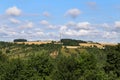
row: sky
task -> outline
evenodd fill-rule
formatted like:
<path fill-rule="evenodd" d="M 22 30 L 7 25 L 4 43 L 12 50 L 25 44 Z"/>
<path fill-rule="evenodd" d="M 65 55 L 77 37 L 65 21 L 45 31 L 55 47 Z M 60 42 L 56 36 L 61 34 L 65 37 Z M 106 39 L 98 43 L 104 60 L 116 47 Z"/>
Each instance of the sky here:
<path fill-rule="evenodd" d="M 87 41 L 102 42 L 119 43 L 120 41 L 120 0 L 0 0 L 0 41 L 13 41 L 14 39 L 21 38 L 27 39 L 28 41 L 45 40 L 60 40 L 60 36 L 61 34 L 61 38 L 65 38 L 78 39 Z"/>

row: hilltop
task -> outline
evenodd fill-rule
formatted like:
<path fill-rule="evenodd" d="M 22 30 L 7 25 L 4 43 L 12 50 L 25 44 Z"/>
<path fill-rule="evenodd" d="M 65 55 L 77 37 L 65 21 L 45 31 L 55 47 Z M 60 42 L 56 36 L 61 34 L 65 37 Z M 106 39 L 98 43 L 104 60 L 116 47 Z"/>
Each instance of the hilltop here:
<path fill-rule="evenodd" d="M 46 40 L 42 41 L 41 40 L 33 41 L 28 41 L 25 39 L 15 39 L 14 42 L 18 44 L 27 44 L 32 45 L 33 44 L 37 45 L 44 44 L 52 43 L 57 44 L 62 44 L 62 46 L 67 46 L 69 48 L 73 48 L 86 47 L 96 47 L 102 49 L 104 49 L 106 45 L 107 46 L 115 46 L 118 44 L 112 43 L 102 43 L 90 41 L 86 41 L 73 39 L 62 39 L 59 41 Z"/>

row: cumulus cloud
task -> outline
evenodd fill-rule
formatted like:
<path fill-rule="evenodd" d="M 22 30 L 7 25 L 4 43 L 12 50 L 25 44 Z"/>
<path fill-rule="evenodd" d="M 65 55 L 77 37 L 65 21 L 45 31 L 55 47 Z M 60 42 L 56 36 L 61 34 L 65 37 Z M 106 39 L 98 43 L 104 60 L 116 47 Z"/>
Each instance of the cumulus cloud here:
<path fill-rule="evenodd" d="M 76 23 L 71 21 L 66 24 L 60 27 L 60 33 L 61 33 L 67 37 L 67 36 L 72 37 L 78 37 L 83 36 L 90 37 L 88 36 L 95 37 L 97 34 L 97 36 L 100 35 L 100 31 L 95 28 L 93 28 L 91 23 L 87 22 L 80 22 Z M 71 26 L 73 27 L 70 27 Z"/>
<path fill-rule="evenodd" d="M 23 29 L 28 28 L 33 28 L 34 27 L 34 23 L 32 22 L 28 22 L 24 24 L 19 27 L 19 28 Z"/>
<path fill-rule="evenodd" d="M 75 8 L 68 10 L 65 15 L 65 16 L 69 16 L 73 18 L 74 18 L 78 17 L 81 13 L 81 11 L 79 9 Z"/>
<path fill-rule="evenodd" d="M 15 24 L 19 24 L 20 22 L 20 21 L 14 18 L 11 18 L 9 19 L 11 23 Z"/>
<path fill-rule="evenodd" d="M 21 13 L 22 11 L 18 8 L 16 6 L 12 6 L 14 7 L 11 7 L 6 10 L 6 14 L 9 15 L 13 16 L 17 16 L 21 15 Z"/>
<path fill-rule="evenodd" d="M 62 33 L 66 31 L 67 30 L 67 26 L 64 26 L 64 25 L 60 27 L 60 32 Z"/>
<path fill-rule="evenodd" d="M 106 28 L 110 28 L 110 25 L 106 24 L 108 23 L 104 23 L 103 22 L 102 27 Z"/>
<path fill-rule="evenodd" d="M 78 31 L 73 29 L 69 29 L 67 30 L 63 33 L 62 34 L 66 36 L 70 36 L 72 37 L 75 36 L 73 37 L 77 36 L 75 37 L 82 36 L 86 36 L 90 35 L 90 31 L 88 30 L 86 30 L 82 29 Z"/>
<path fill-rule="evenodd" d="M 80 34 L 77 34 L 81 36 L 85 35 L 89 35 L 90 31 L 88 30 L 81 29 L 81 31 L 80 29 L 78 33 Z"/>
<path fill-rule="evenodd" d="M 68 29 L 68 30 L 61 34 L 63 34 L 67 36 L 77 36 L 76 32 L 77 33 L 75 30 Z"/>
<path fill-rule="evenodd" d="M 105 31 L 103 35 L 103 38 L 112 39 L 116 39 L 118 37 L 118 33 L 113 31 L 111 32 L 109 32 Z"/>
<path fill-rule="evenodd" d="M 49 22 L 46 20 L 41 20 L 40 23 L 41 25 L 45 25 L 45 28 L 41 27 L 43 26 L 38 27 L 34 27 L 34 25 L 37 26 L 36 24 L 30 21 L 23 22 L 23 23 L 21 22 L 18 27 L 11 27 L 11 25 L 0 25 L 0 35 L 2 38 L 6 38 L 7 39 L 8 37 L 12 39 L 12 38 L 16 37 L 14 38 L 23 38 L 21 37 L 28 39 L 33 39 L 34 37 L 34 40 L 49 39 L 59 39 L 59 35 L 61 32 L 62 38 L 73 38 L 78 39 L 76 38 L 83 39 L 101 41 L 101 40 L 105 41 L 110 40 L 112 41 L 116 39 L 116 42 L 120 37 L 119 38 L 120 33 L 117 31 L 115 30 L 119 30 L 120 24 L 119 26 L 120 21 L 118 21 L 111 23 L 107 23 L 97 24 L 91 23 L 87 21 L 83 22 L 79 22 L 69 21 L 68 22 L 61 25 L 54 25 Z M 16 19 L 14 18 L 10 18 L 10 20 L 14 23 L 18 23 Z M 109 28 L 110 29 L 105 29 L 105 28 Z"/>
<path fill-rule="evenodd" d="M 73 28 L 78 30 L 83 29 L 91 29 L 91 23 L 87 22 L 80 22 L 76 23 L 72 21 L 69 22 L 65 25 L 69 28 Z"/>
<path fill-rule="evenodd" d="M 86 29 L 85 27 L 87 27 L 88 26 L 88 23 L 85 23 L 85 24 L 81 22 L 81 23 L 79 23 L 79 27 L 80 27 L 80 29 L 76 29 L 77 25 L 73 24 L 73 22 L 68 22 L 66 26 L 64 25 L 60 27 L 60 33 L 61 33 L 67 37 L 67 36 L 71 36 L 72 37 L 74 36 L 75 37 L 75 36 L 85 36 L 85 35 L 89 35 L 90 34 L 90 30 Z M 74 26 L 74 28 L 73 27 L 71 28 L 69 26 Z M 69 26 L 67 26 L 69 24 Z M 85 24 L 87 24 L 85 25 Z M 77 24 L 77 23 L 76 23 Z"/>
<path fill-rule="evenodd" d="M 118 28 L 120 28 L 120 21 L 116 21 L 115 23 L 115 27 Z"/>
<path fill-rule="evenodd" d="M 99 36 L 100 37 L 96 39 L 100 40 L 104 38 L 101 36 L 103 36 L 103 32 L 107 30 L 103 29 L 103 27 L 96 28 L 99 26 L 96 26 L 96 24 L 93 24 L 86 21 L 87 22 L 77 22 L 79 23 L 71 22 L 72 21 L 69 22 L 64 25 L 60 27 L 60 32 L 62 35 L 62 37 L 67 37 L 72 38 L 83 37 L 89 39 L 93 39 Z M 97 24 L 100 25 L 100 26 L 104 24 Z M 69 27 L 72 26 L 74 27 Z M 113 34 L 115 34 L 114 32 Z"/>
<path fill-rule="evenodd" d="M 55 25 L 48 25 L 47 28 L 50 29 L 56 29 L 58 27 Z"/>
<path fill-rule="evenodd" d="M 89 29 L 90 27 L 90 23 L 88 22 L 79 22 L 76 27 L 78 29 Z"/>
<path fill-rule="evenodd" d="M 33 26 L 33 22 L 28 22 L 26 26 L 29 28 L 32 28 Z"/>
<path fill-rule="evenodd" d="M 41 20 L 40 23 L 41 25 L 48 26 L 49 24 L 49 22 L 45 20 Z"/>
<path fill-rule="evenodd" d="M 4 37 L 8 38 L 6 37 L 12 37 L 17 35 L 17 32 L 12 28 L 8 27 L 8 25 L 0 25 L 0 34 L 2 38 L 6 38 Z"/>
<path fill-rule="evenodd" d="M 76 23 L 72 21 L 70 21 L 65 25 L 67 26 L 71 26 L 69 27 L 73 26 L 76 26 Z"/>
<path fill-rule="evenodd" d="M 38 32 L 36 32 L 35 35 L 38 36 L 43 36 L 44 34 L 44 32 L 40 31 Z"/>
<path fill-rule="evenodd" d="M 49 32 L 45 34 L 47 35 L 46 36 L 50 39 L 53 40 L 53 37 L 55 39 L 59 39 L 59 35 L 54 32 Z"/>
<path fill-rule="evenodd" d="M 48 29 L 56 29 L 58 27 L 55 25 L 50 24 L 47 20 L 42 20 L 41 19 L 40 24 L 44 26 Z"/>

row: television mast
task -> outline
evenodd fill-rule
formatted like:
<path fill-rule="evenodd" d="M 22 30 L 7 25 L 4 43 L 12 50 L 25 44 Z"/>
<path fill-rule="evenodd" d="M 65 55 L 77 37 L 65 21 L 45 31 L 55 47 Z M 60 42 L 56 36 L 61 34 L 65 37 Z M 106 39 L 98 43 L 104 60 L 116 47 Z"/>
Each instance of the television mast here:
<path fill-rule="evenodd" d="M 62 36 L 62 32 L 60 32 L 60 44 L 63 44 L 61 42 Z"/>

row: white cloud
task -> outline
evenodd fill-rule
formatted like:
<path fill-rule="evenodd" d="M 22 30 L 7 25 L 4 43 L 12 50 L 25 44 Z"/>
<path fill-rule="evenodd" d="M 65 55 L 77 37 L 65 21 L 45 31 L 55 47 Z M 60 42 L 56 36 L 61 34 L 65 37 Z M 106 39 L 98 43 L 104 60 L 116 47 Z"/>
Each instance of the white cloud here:
<path fill-rule="evenodd" d="M 71 27 L 76 26 L 76 23 L 72 21 L 69 22 L 65 25 L 68 26 L 73 26 Z"/>
<path fill-rule="evenodd" d="M 69 29 L 65 32 L 61 34 L 64 34 L 68 36 L 72 36 L 76 35 L 76 31 L 74 30 Z"/>
<path fill-rule="evenodd" d="M 78 31 L 77 30 L 69 29 L 67 30 L 63 33 L 61 34 L 68 36 L 72 36 L 70 37 L 75 36 L 73 37 L 77 36 L 75 37 L 82 36 L 86 36 L 90 35 L 90 32 L 91 31 L 82 29 Z"/>
<path fill-rule="evenodd" d="M 28 28 L 32 28 L 33 26 L 33 22 L 28 22 L 27 26 Z"/>
<path fill-rule="evenodd" d="M 81 29 L 80 31 L 79 29 L 78 35 L 81 36 L 85 35 L 89 35 L 90 31 L 88 30 Z"/>
<path fill-rule="evenodd" d="M 60 33 L 62 33 L 62 34 L 67 36 L 65 37 L 69 36 L 73 37 L 78 36 L 93 36 L 100 35 L 99 29 L 98 31 L 96 28 L 92 28 L 91 26 L 92 24 L 88 22 L 82 22 L 76 23 L 71 21 L 67 23 L 67 24 L 60 27 Z M 70 27 L 71 26 L 73 27 Z"/>
<path fill-rule="evenodd" d="M 25 28 L 33 28 L 34 27 L 34 23 L 32 22 L 28 22 L 24 24 L 19 27 L 20 28 L 24 29 Z"/>
<path fill-rule="evenodd" d="M 16 36 L 17 34 L 17 32 L 13 31 L 7 33 L 9 34 L 7 35 L 12 36 Z"/>
<path fill-rule="evenodd" d="M 80 22 L 76 23 L 71 21 L 66 24 L 60 27 L 60 33 L 61 33 L 64 35 L 62 36 L 74 38 L 81 37 L 86 37 L 92 39 L 90 38 L 95 38 L 96 36 L 100 36 L 101 38 L 102 32 L 105 30 L 102 30 L 102 26 L 101 28 L 100 26 L 101 30 L 97 28 L 96 24 L 92 24 L 86 21 L 87 22 Z M 73 27 L 70 27 L 71 26 Z"/>
<path fill-rule="evenodd" d="M 48 29 L 56 29 L 58 27 L 55 25 L 53 25 L 48 22 L 49 21 L 43 20 L 39 22 L 41 23 L 40 24 L 44 26 Z"/>
<path fill-rule="evenodd" d="M 21 15 L 21 13 L 22 11 L 15 6 L 14 6 L 12 7 L 11 7 L 6 10 L 6 14 L 9 15 L 13 16 L 17 16 Z"/>
<path fill-rule="evenodd" d="M 5 37 L 9 37 L 9 38 L 17 35 L 17 32 L 15 31 L 16 30 L 10 27 L 7 26 L 9 25 L 0 25 L 0 35 L 2 38 Z"/>
<path fill-rule="evenodd" d="M 107 23 L 103 23 L 102 26 L 105 28 L 109 28 L 110 27 Z"/>
<path fill-rule="evenodd" d="M 56 29 L 58 27 L 54 25 L 48 25 L 47 28 L 50 29 Z"/>
<path fill-rule="evenodd" d="M 49 24 L 49 22 L 45 20 L 40 21 L 40 24 L 46 26 L 50 25 Z"/>
<path fill-rule="evenodd" d="M 43 36 L 44 34 L 44 32 L 36 32 L 35 35 L 39 36 Z"/>
<path fill-rule="evenodd" d="M 52 38 L 57 39 L 59 39 L 59 35 L 54 32 L 49 32 L 45 34 L 47 35 L 46 36 L 53 40 Z"/>
<path fill-rule="evenodd" d="M 88 22 L 79 22 L 76 27 L 78 29 L 89 29 L 90 27 L 90 23 Z"/>
<path fill-rule="evenodd" d="M 62 32 L 62 33 L 66 31 L 67 30 L 67 26 L 61 26 L 60 28 L 60 32 Z"/>
<path fill-rule="evenodd" d="M 103 35 L 103 38 L 112 39 L 116 39 L 118 37 L 118 33 L 116 32 L 111 31 L 113 32 L 109 32 L 105 31 Z"/>
<path fill-rule="evenodd" d="M 79 9 L 75 8 L 68 10 L 65 15 L 65 16 L 69 16 L 73 18 L 74 18 L 78 17 L 81 13 L 81 11 Z"/>
<path fill-rule="evenodd" d="M 120 28 L 120 21 L 116 21 L 115 23 L 115 27 L 118 28 Z"/>
<path fill-rule="evenodd" d="M 19 24 L 21 22 L 19 20 L 12 18 L 9 19 L 11 23 L 15 24 Z"/>
<path fill-rule="evenodd" d="M 30 21 L 23 22 L 23 23 L 21 22 L 18 27 L 13 27 L 10 25 L 1 25 L 0 23 L 0 36 L 6 40 L 8 40 L 8 38 L 12 38 L 10 39 L 17 38 L 25 38 L 29 40 L 32 39 L 36 40 L 47 39 L 45 40 L 50 39 L 55 39 L 55 40 L 59 39 L 60 34 L 61 32 L 62 38 L 71 38 L 88 40 L 101 41 L 119 41 L 120 36 L 119 38 L 120 33 L 118 32 L 119 31 L 118 27 L 120 26 L 119 23 L 120 21 L 117 21 L 113 23 L 94 24 L 93 22 L 93 24 L 89 22 L 85 21 L 86 22 L 78 22 L 70 21 L 67 23 L 62 24 L 64 25 L 54 25 L 50 23 L 46 20 L 43 20 L 39 22 L 43 25 L 46 25 L 44 29 L 41 25 L 41 27 L 34 27 L 34 25 L 37 26 L 36 24 Z M 9 20 L 14 21 L 12 22 L 17 23 L 15 18 L 15 21 L 14 18 L 10 18 Z M 106 27 L 111 28 L 109 29 L 105 29 Z M 117 32 L 116 29 L 118 30 Z"/>

